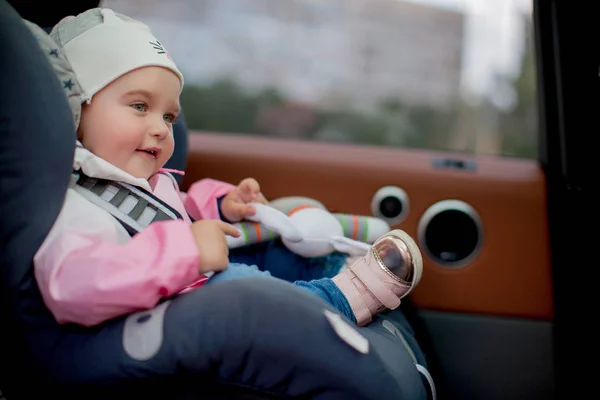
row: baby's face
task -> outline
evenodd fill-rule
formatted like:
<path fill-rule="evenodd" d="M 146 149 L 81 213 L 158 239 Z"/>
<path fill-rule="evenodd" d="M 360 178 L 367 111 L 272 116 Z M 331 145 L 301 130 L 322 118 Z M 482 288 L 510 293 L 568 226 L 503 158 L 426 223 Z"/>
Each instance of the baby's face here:
<path fill-rule="evenodd" d="M 90 104 L 84 104 L 79 131 L 81 140 L 86 149 L 135 177 L 147 179 L 163 167 L 173 153 L 174 145 L 172 125 L 180 111 L 179 96 L 181 84 L 177 76 L 171 71 L 165 68 L 152 66 L 138 69 L 130 72 L 117 79 L 94 95 Z"/>

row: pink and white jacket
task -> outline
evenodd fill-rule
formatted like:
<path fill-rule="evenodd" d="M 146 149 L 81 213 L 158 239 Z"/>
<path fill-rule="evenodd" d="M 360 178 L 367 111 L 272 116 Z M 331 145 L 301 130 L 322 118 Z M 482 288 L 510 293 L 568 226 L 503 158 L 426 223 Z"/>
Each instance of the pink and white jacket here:
<path fill-rule="evenodd" d="M 35 277 L 46 305 L 59 323 L 75 323 L 87 326 L 95 325 L 118 316 L 155 306 L 161 299 L 177 293 L 204 278 L 198 271 L 199 255 L 190 227 L 191 222 L 188 215 L 195 219 L 219 219 L 217 199 L 233 189 L 233 185 L 209 179 L 204 179 L 193 184 L 187 193 L 180 192 L 173 178 L 163 174 L 156 174 L 148 180 L 136 178 L 123 171 L 78 145 L 74 159 L 74 170 L 82 170 L 87 176 L 125 182 L 146 189 L 178 211 L 185 220 L 160 221 L 152 224 L 133 238 L 111 214 L 85 199 L 72 188 L 68 189 L 61 212 L 34 258 Z"/>

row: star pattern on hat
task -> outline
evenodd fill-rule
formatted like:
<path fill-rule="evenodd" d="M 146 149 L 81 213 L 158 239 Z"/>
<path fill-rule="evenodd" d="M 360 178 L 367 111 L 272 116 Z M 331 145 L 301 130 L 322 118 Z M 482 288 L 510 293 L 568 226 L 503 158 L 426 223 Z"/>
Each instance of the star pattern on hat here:
<path fill-rule="evenodd" d="M 73 83 L 71 79 L 70 79 L 66 81 L 63 81 L 64 87 L 66 89 L 71 90 L 73 86 Z"/>
<path fill-rule="evenodd" d="M 52 55 L 58 58 L 58 49 L 52 49 L 51 51 L 50 49 L 49 55 Z"/>

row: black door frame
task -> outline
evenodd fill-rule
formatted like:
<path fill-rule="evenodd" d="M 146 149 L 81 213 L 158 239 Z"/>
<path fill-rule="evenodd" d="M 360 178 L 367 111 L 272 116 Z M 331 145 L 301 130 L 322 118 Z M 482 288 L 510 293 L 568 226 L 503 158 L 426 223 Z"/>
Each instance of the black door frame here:
<path fill-rule="evenodd" d="M 597 110 L 598 82 L 598 37 L 594 17 L 599 17 L 592 2 L 562 0 L 534 0 L 535 31 L 538 69 L 540 140 L 540 161 L 546 173 L 555 312 L 554 333 L 555 398 L 581 398 L 596 386 L 596 378 L 588 376 L 586 365 L 595 361 L 595 357 L 589 357 L 593 351 L 592 323 L 597 312 L 594 308 L 598 291 L 594 284 L 595 270 L 599 261 L 592 254 L 595 244 L 587 245 L 597 236 L 591 205 L 591 186 L 597 186 L 598 177 L 593 177 L 595 163 L 591 151 L 592 135 L 599 135 Z"/>

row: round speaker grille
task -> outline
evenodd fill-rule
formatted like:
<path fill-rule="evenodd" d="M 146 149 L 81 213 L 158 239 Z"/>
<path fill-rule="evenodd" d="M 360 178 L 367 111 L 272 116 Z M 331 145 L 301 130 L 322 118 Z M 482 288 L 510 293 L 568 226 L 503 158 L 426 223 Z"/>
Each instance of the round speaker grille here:
<path fill-rule="evenodd" d="M 383 219 L 390 225 L 395 225 L 400 223 L 406 219 L 409 209 L 409 199 L 407 193 L 401 188 L 394 186 L 386 186 L 379 189 L 374 195 L 371 202 L 371 210 L 374 216 Z"/>
<path fill-rule="evenodd" d="M 429 257 L 437 263 L 446 266 L 458 267 L 467 265 L 479 252 L 481 248 L 483 232 L 481 220 L 475 210 L 467 203 L 457 200 L 445 200 L 434 204 L 423 214 L 418 226 L 418 234 L 421 248 Z"/>

